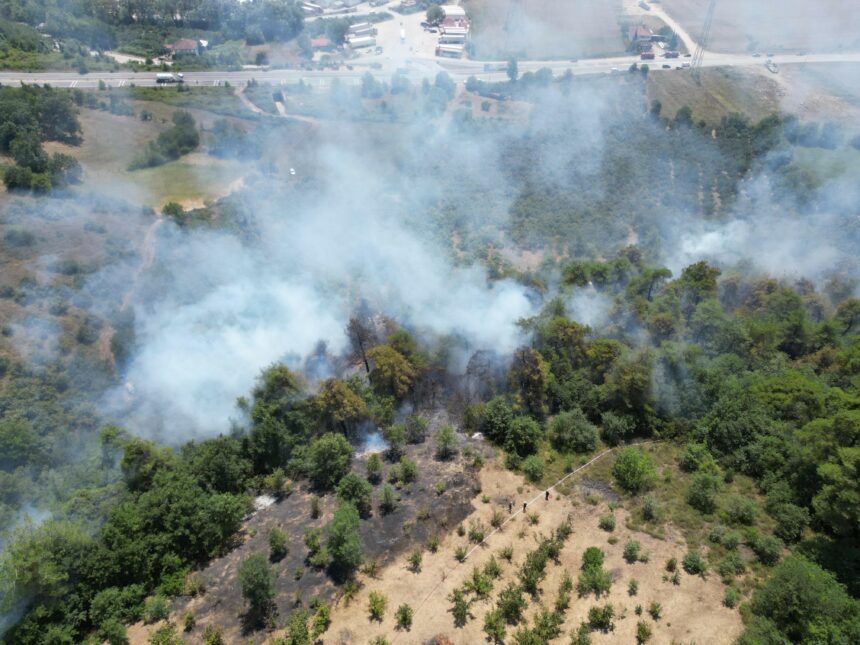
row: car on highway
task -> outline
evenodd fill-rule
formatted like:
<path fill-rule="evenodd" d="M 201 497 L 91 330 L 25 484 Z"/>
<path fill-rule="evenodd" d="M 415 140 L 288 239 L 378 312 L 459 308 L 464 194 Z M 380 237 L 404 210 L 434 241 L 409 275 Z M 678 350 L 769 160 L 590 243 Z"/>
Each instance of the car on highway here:
<path fill-rule="evenodd" d="M 420 26 L 425 29 L 429 28 L 430 27 L 430 23 L 426 21 L 422 21 L 421 23 L 420 21 Z"/>
<path fill-rule="evenodd" d="M 382 54 L 383 52 L 383 47 L 379 46 L 378 45 L 375 49 L 375 53 L 378 54 Z"/>
<path fill-rule="evenodd" d="M 430 33 L 438 33 L 438 29 L 434 27 L 432 27 L 428 29 L 429 34 Z"/>
<path fill-rule="evenodd" d="M 686 53 L 685 52 L 684 57 L 691 57 L 691 54 L 690 53 Z"/>
<path fill-rule="evenodd" d="M 664 69 L 671 69 L 672 66 L 668 64 L 663 64 L 662 67 Z"/>
<path fill-rule="evenodd" d="M 752 57 L 757 58 L 761 57 L 761 53 L 757 52 L 756 52 L 752 54 Z"/>

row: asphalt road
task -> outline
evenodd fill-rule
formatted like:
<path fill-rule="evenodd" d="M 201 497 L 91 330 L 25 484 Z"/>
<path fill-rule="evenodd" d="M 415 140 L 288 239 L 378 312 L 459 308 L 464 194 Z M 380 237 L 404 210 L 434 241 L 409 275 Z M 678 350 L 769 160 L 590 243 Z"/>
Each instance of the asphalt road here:
<path fill-rule="evenodd" d="M 348 84 L 358 84 L 362 75 L 369 71 L 381 80 L 389 79 L 396 63 L 383 64 L 382 70 L 370 67 L 372 57 L 351 62 L 352 70 L 347 69 L 314 71 L 289 69 L 264 71 L 258 70 L 185 72 L 185 84 L 207 86 L 223 84 L 242 85 L 253 79 L 274 84 L 295 83 L 302 79 L 313 87 L 327 87 L 334 78 Z M 83 75 L 73 72 L 56 72 L 28 73 L 8 71 L 0 73 L 0 84 L 49 84 L 56 87 L 89 88 L 97 87 L 100 80 L 113 87 L 156 85 L 156 72 L 93 72 Z M 484 61 L 477 61 L 413 57 L 405 63 L 407 74 L 414 82 L 434 75 L 444 69 L 458 82 L 464 81 L 471 75 L 490 81 L 507 79 L 505 71 L 484 73 Z M 641 63 L 638 56 L 558 61 L 520 61 L 518 65 L 520 73 L 547 67 L 557 76 L 570 70 L 574 75 L 608 74 L 616 70 L 623 72 L 634 62 Z M 790 54 L 773 56 L 773 61 L 779 65 L 810 65 L 851 62 L 860 64 L 860 53 L 844 53 L 798 55 Z M 703 66 L 764 67 L 765 57 L 756 58 L 751 55 L 709 53 L 704 56 Z M 646 61 L 653 72 L 677 73 L 675 67 L 691 59 L 683 58 L 667 60 L 659 57 L 652 61 Z M 661 64 L 672 64 L 672 70 L 662 70 Z"/>

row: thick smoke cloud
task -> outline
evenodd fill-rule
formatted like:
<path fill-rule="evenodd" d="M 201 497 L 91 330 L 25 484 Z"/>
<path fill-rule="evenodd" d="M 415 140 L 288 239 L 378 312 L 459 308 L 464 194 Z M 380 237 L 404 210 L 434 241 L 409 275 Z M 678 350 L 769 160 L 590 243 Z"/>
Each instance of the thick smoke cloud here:
<path fill-rule="evenodd" d="M 151 283 L 141 291 L 135 304 L 136 335 L 140 348 L 127 369 L 125 386 L 108 396 L 113 414 L 123 415 L 133 431 L 173 442 L 226 430 L 238 396 L 248 393 L 261 369 L 279 359 L 297 368 L 322 340 L 332 354 L 340 354 L 347 344 L 344 332 L 350 313 L 360 299 L 404 325 L 436 336 L 454 334 L 469 346 L 510 352 L 521 340 L 516 321 L 535 310 L 524 287 L 508 281 L 490 283 L 483 267 L 453 265 L 450 249 L 409 227 L 409 208 L 428 198 L 430 182 L 417 181 L 408 194 L 366 166 L 365 160 L 341 148 L 322 148 L 318 159 L 323 182 L 313 190 L 292 191 L 289 186 L 256 186 L 267 191 L 248 208 L 257 235 L 245 243 L 229 233 L 177 230 L 173 224 L 164 223 Z M 278 200 L 287 194 L 300 201 L 291 205 Z"/>

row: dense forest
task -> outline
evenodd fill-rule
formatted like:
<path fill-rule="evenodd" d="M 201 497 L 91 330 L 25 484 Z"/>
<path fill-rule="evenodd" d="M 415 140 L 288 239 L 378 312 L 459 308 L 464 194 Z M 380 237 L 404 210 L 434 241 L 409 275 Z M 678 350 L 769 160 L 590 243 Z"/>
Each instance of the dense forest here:
<path fill-rule="evenodd" d="M 62 153 L 47 154 L 42 147 L 43 141 L 57 141 L 74 144 L 79 140 L 81 128 L 76 115 L 76 108 L 71 92 L 37 87 L 8 88 L 3 86 L 0 90 L 0 153 L 10 156 L 15 163 L 3 171 L 3 181 L 8 189 L 31 189 L 38 192 L 46 192 L 80 182 L 82 172 L 79 162 L 72 156 Z"/>
<path fill-rule="evenodd" d="M 10 351 L 12 329 L 4 327 L 0 375 L 0 513 L 5 550 L 0 563 L 2 610 L 17 621 L 3 637 L 10 643 L 127 642 L 126 624 L 166 617 L 171 597 L 195 594 L 195 570 L 231 550 L 256 494 L 286 497 L 300 485 L 338 506 L 325 528 L 304 535 L 309 565 L 327 572 L 333 584 L 347 588 L 364 557 L 361 526 L 396 503 L 396 489 L 419 476 L 404 447 L 430 442 L 437 461 L 453 459 L 462 435 L 480 432 L 504 457 L 505 466 L 538 483 L 552 465 L 649 438 L 679 447 L 678 466 L 689 476 L 678 505 L 716 525 L 708 538 L 720 560 L 684 562 L 691 571 L 716 570 L 735 594 L 737 576 L 751 568 L 759 584 L 744 607 L 744 644 L 860 642 L 860 306 L 851 270 L 808 279 L 770 276 L 748 265 L 722 266 L 700 259 L 673 271 L 664 263 L 667 229 L 684 215 L 706 222 L 755 215 L 762 203 L 749 201 L 750 184 L 767 176 L 767 209 L 785 209 L 789 219 L 814 202 L 816 186 L 791 162 L 797 124 L 776 116 L 755 123 L 735 114 L 713 129 L 693 123 L 688 110 L 662 116 L 659 104 L 644 110 L 624 97 L 643 90 L 638 73 L 614 85 L 604 120 L 561 98 L 580 91 L 588 105 L 599 97 L 569 81 L 528 80 L 534 109 L 529 125 L 455 115 L 453 137 L 428 138 L 422 122 L 389 150 L 398 171 L 460 190 L 423 194 L 398 206 L 427 216 L 410 220 L 410 228 L 446 241 L 455 233 L 466 252 L 457 262 L 485 262 L 491 285 L 511 280 L 529 290 L 536 312 L 518 322 L 523 343 L 507 356 L 471 346 L 461 335 L 432 333 L 405 312 L 402 319 L 368 305 L 355 308 L 344 331 L 349 348 L 335 356 L 323 345 L 300 366 L 275 363 L 262 371 L 253 389 L 240 399 L 231 431 L 206 439 L 159 446 L 109 422 L 95 403 L 114 375 L 78 354 L 68 338 L 57 361 L 36 365 Z M 73 140 L 78 133 L 73 96 L 50 89 L 2 89 L 4 149 L 34 174 L 24 148 L 41 164 L 43 140 Z M 253 189 L 205 208 L 223 217 L 193 216 L 200 229 L 224 227 L 254 254 L 272 237 L 263 216 L 273 210 L 286 219 L 312 207 L 327 189 L 322 179 L 261 192 Z M 56 272 L 70 278 L 65 298 L 91 313 L 74 329 L 79 346 L 92 346 L 104 319 L 118 330 L 112 349 L 120 372 L 137 348 L 130 314 L 99 310 L 77 292 L 85 282 L 80 267 L 60 264 Z M 264 628 L 272 618 L 272 584 L 266 562 L 283 551 L 285 537 L 270 533 L 270 551 L 244 560 L 239 571 L 251 629 Z M 624 498 L 646 507 L 647 492 L 665 485 L 645 454 L 634 447 L 617 451 L 611 471 Z M 199 144 L 195 123 L 187 113 L 180 112 L 147 152 L 171 158 Z M 380 457 L 359 476 L 352 468 L 357 447 L 369 430 L 382 429 L 390 476 L 384 482 Z M 245 156 L 245 132 L 229 121 L 218 121 L 209 144 L 215 154 Z M 155 304 L 161 289 L 193 268 L 164 256 L 142 291 Z M 559 253 L 527 271 L 500 257 L 504 239 L 516 247 L 556 249 Z M 449 154 L 454 145 L 492 140 L 478 149 L 504 179 L 489 187 L 477 178 L 478 156 Z M 21 305 L 44 300 L 47 289 L 32 279 L 0 287 L 0 298 Z M 442 77 L 413 91 L 429 114 L 451 97 Z M 583 294 L 601 303 L 603 321 L 586 326 L 570 303 Z M 348 100 L 363 110 L 394 89 L 366 81 Z M 755 496 L 724 495 L 739 477 L 755 482 Z M 8 230 L 3 242 L 26 248 L 34 243 L 20 227 Z M 599 561 L 583 570 L 583 586 L 605 584 Z M 457 422 L 429 433 L 427 419 L 442 409 Z M 19 510 L 50 507 L 44 522 L 19 522 Z M 564 540 L 561 529 L 536 550 L 538 561 Z M 856 248 L 856 230 L 846 228 L 833 245 Z M 170 231 L 182 250 L 194 233 L 189 226 Z M 312 614 L 297 611 L 291 637 Z M 522 642 L 547 642 L 534 628 Z M 528 591 L 528 575 L 509 597 Z M 131 209 L 103 205 L 131 219 Z M 382 195 L 376 209 L 398 204 Z M 406 153 L 420 140 L 422 154 Z M 480 197 L 481 217 L 470 213 Z"/>
<path fill-rule="evenodd" d="M 248 491 L 282 491 L 286 480 L 307 480 L 322 494 L 336 489 L 344 504 L 368 505 L 371 490 L 348 471 L 357 429 L 367 422 L 384 427 L 389 446 L 425 439 L 420 423 L 395 424 L 394 409 L 405 401 L 426 410 L 431 400 L 462 400 L 464 424 L 506 450 L 508 466 L 529 472 L 543 468 L 538 452 L 545 443 L 562 455 L 650 436 L 686 443 L 682 467 L 694 473 L 686 502 L 701 513 L 757 513 L 757 508 L 726 509 L 719 490 L 734 472 L 754 478 L 764 498 L 764 510 L 775 522 L 772 534 L 747 531 L 742 538 L 766 565 L 778 565 L 772 578 L 753 596 L 746 642 L 811 642 L 824 628 L 831 642 L 856 642 L 860 631 L 856 583 L 860 576 L 858 478 L 860 424 L 856 365 L 860 342 L 860 300 L 831 298 L 807 285 L 728 275 L 703 262 L 686 267 L 677 278 L 664 268 L 647 265 L 636 248 L 627 248 L 609 262 L 573 262 L 565 266 L 566 285 L 588 284 L 613 299 L 612 323 L 600 333 L 569 319 L 560 300 L 549 301 L 539 316 L 523 322 L 534 340 L 516 351 L 506 373 L 483 369 L 478 359 L 462 378 L 447 372 L 443 343 L 426 345 L 393 323 L 353 317 L 349 330 L 357 371 L 347 379 L 327 379 L 313 394 L 299 375 L 280 364 L 266 370 L 245 404 L 250 424 L 246 431 L 186 445 L 176 451 L 128 436 L 116 426 L 101 430 L 104 464 L 119 463 L 122 476 L 105 524 L 94 533 L 76 521 L 50 521 L 22 533 L 6 550 L 3 578 L 15 582 L 6 600 L 21 598 L 28 608 L 22 622 L 6 637 L 13 643 L 74 642 L 95 629 L 105 638 L 145 611 L 146 597 L 179 594 L 192 567 L 226 549 L 249 505 Z M 331 574 L 341 581 L 360 563 L 361 547 L 353 533 L 342 534 L 337 515 L 326 532 Z M 36 436 L 15 430 L 22 421 L 4 423 L 4 467 L 24 467 L 39 455 Z M 96 488 L 78 493 L 82 500 L 105 493 Z M 452 439 L 436 436 L 443 456 Z"/>

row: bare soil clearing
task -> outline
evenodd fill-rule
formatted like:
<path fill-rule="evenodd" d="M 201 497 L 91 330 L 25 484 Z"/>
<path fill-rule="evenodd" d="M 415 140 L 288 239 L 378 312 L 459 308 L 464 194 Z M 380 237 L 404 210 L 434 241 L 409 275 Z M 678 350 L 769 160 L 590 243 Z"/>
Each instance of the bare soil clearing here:
<path fill-rule="evenodd" d="M 724 587 L 715 575 L 706 579 L 683 575 L 680 587 L 663 580 L 665 561 L 672 557 L 682 557 L 687 547 L 678 530 L 668 529 L 665 541 L 625 528 L 626 511 L 617 509 L 618 527 L 612 535 L 618 539 L 614 546 L 608 543 L 609 534 L 597 528 L 599 517 L 609 511 L 607 504 L 588 505 L 578 487 L 570 497 L 553 495 L 549 501 L 537 500 L 529 511 L 540 516 L 534 526 L 521 514 L 494 535 L 462 565 L 454 560 L 454 549 L 459 546 L 468 547 L 468 538 L 449 531 L 436 554 L 425 553 L 421 573 L 410 573 L 403 556 L 382 570 L 378 579 L 363 578 L 364 587 L 352 603 L 336 605 L 331 626 L 324 638 L 324 643 L 359 644 L 381 635 L 396 643 L 419 643 L 442 634 L 456 644 L 484 643 L 483 617 L 495 604 L 490 599 L 473 604 L 472 617 L 463 628 L 455 628 L 447 596 L 468 578 L 474 566 L 483 566 L 493 554 L 503 566 L 503 576 L 495 582 L 492 598 L 511 581 L 515 581 L 518 568 L 540 539 L 570 517 L 574 530 L 562 552 L 559 565 L 549 564 L 540 599 L 531 602 L 526 617 L 531 618 L 541 605 L 551 607 L 564 571 L 577 579 L 582 553 L 588 546 L 598 546 L 606 552 L 606 567 L 616 579 L 608 596 L 598 601 L 592 597 L 574 598 L 567 613 L 560 642 L 584 620 L 590 607 L 609 602 L 616 608 L 615 632 L 591 634 L 595 643 L 634 642 L 637 618 L 633 610 L 638 603 L 646 607 L 654 599 L 664 606 L 663 616 L 658 622 L 649 619 L 656 643 L 667 643 L 673 640 L 688 642 L 731 643 L 743 631 L 739 612 L 722 607 Z M 464 524 L 481 521 L 488 527 L 493 510 L 507 511 L 507 500 L 512 500 L 516 508 L 541 491 L 524 483 L 520 477 L 494 463 L 481 471 L 482 494 L 491 497 L 490 503 L 483 503 L 480 494 L 472 501 L 473 511 Z M 383 592 L 389 600 L 389 608 L 381 624 L 368 619 L 367 600 L 371 591 Z M 637 539 L 650 557 L 649 563 L 626 564 L 622 556 L 626 540 Z M 408 633 L 395 631 L 394 611 L 401 602 L 413 606 L 414 624 Z M 627 582 L 634 577 L 641 583 L 638 597 L 627 596 Z M 505 563 L 498 555 L 501 548 L 511 546 L 514 552 L 512 564 Z M 509 635 L 516 629 L 509 626 Z"/>

